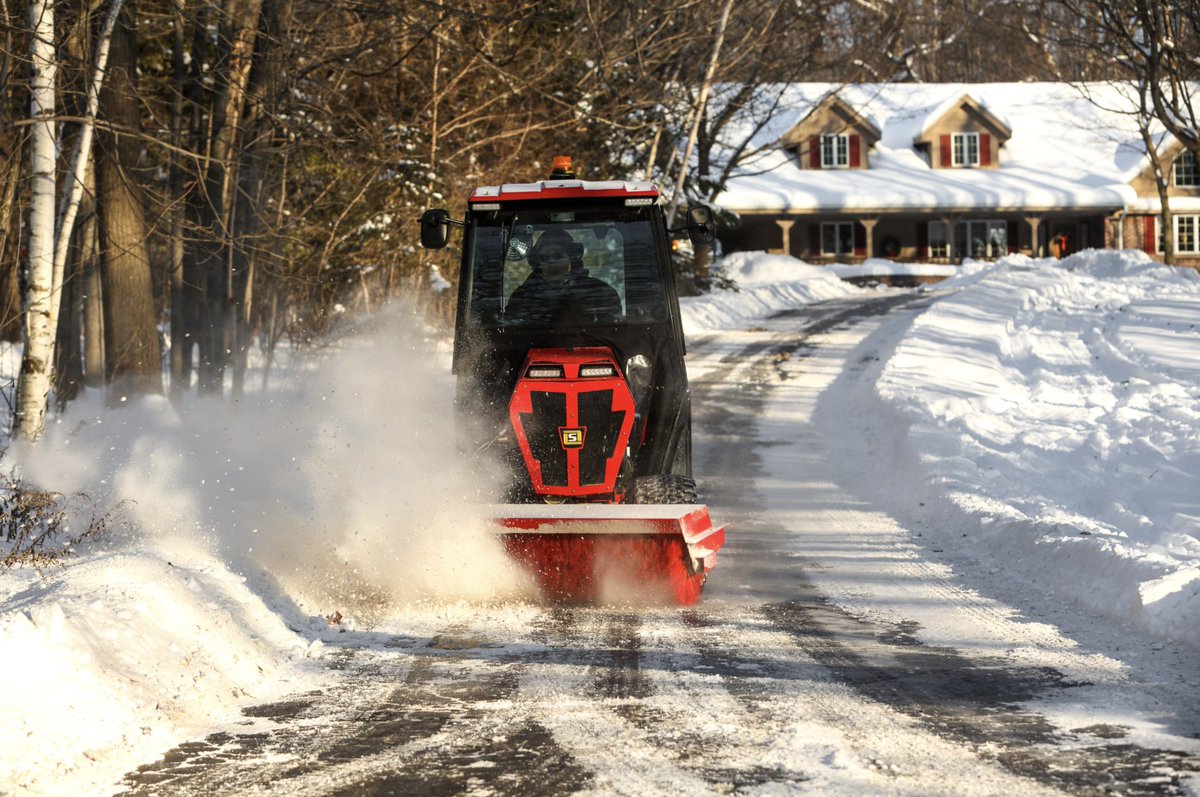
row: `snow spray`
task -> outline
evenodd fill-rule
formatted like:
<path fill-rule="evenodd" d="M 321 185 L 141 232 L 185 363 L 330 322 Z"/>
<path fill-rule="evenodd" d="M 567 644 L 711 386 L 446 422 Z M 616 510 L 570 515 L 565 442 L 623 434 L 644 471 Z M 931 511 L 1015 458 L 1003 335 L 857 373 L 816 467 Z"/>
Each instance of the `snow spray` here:
<path fill-rule="evenodd" d="M 201 544 L 238 569 L 260 568 L 306 611 L 361 617 L 384 611 L 387 603 L 417 600 L 493 600 L 524 593 L 528 586 L 507 558 L 483 515 L 489 482 L 456 454 L 451 403 L 453 389 L 445 359 L 413 321 L 396 309 L 376 315 L 357 332 L 297 360 L 283 372 L 282 386 L 238 400 L 191 398 L 181 414 L 162 398 L 143 399 L 113 412 L 101 409 L 99 395 L 86 397 L 49 428 L 41 446 L 20 456 L 25 478 L 49 490 L 84 493 L 109 505 L 122 501 L 140 533 L 171 545 Z"/>

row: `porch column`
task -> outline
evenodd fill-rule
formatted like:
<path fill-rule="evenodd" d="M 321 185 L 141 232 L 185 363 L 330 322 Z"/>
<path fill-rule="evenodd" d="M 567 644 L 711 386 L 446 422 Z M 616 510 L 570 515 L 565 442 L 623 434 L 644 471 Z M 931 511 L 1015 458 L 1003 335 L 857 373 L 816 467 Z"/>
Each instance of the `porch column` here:
<path fill-rule="evenodd" d="M 1029 224 L 1031 231 L 1031 252 L 1033 257 L 1040 257 L 1044 256 L 1041 250 L 1039 239 L 1039 229 L 1044 217 L 1040 216 L 1029 216 L 1024 219 Z"/>
<path fill-rule="evenodd" d="M 780 228 L 782 236 L 782 247 L 767 250 L 769 254 L 780 254 L 790 256 L 790 229 L 795 225 L 795 220 L 789 219 L 777 219 L 775 223 Z"/>
<path fill-rule="evenodd" d="M 958 215 L 941 216 L 941 220 L 945 226 L 947 238 L 947 259 L 952 263 L 959 259 L 955 244 L 955 240 L 956 236 L 955 232 L 956 224 L 959 218 Z"/>
<path fill-rule="evenodd" d="M 874 230 L 879 220 L 878 217 L 864 217 L 859 220 L 865 229 L 865 257 L 870 258 L 874 256 Z"/>

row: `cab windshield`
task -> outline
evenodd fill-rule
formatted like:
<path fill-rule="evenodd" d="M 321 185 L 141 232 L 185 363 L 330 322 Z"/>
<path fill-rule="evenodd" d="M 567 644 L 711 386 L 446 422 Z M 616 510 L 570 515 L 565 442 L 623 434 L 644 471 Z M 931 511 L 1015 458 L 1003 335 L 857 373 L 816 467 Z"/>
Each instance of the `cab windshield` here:
<path fill-rule="evenodd" d="M 656 207 L 580 207 L 568 210 L 557 204 L 553 209 L 520 208 L 492 211 L 475 211 L 470 264 L 471 288 L 466 311 L 472 324 L 521 327 L 576 326 L 595 324 L 643 324 L 666 320 L 663 280 L 666 272 L 657 257 L 652 214 L 658 212 Z"/>

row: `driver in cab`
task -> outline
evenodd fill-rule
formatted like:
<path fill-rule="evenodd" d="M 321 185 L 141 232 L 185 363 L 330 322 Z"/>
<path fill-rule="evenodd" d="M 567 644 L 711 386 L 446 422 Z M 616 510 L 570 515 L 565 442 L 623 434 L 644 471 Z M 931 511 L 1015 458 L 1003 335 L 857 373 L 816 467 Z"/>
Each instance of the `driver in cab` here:
<path fill-rule="evenodd" d="M 604 281 L 590 276 L 582 262 L 583 246 L 564 230 L 551 229 L 543 233 L 527 258 L 532 272 L 510 297 L 505 312 L 505 318 L 523 323 L 570 324 L 614 321 L 622 312 L 620 299 L 616 291 Z"/>

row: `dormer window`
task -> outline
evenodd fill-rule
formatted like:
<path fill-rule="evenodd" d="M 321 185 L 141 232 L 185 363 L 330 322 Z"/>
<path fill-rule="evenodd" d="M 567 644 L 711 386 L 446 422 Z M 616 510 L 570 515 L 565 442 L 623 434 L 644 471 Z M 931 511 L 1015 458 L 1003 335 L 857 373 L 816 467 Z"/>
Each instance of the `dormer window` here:
<path fill-rule="evenodd" d="M 920 131 L 913 139 L 913 144 L 919 148 L 928 147 L 931 168 L 938 169 L 960 168 L 998 168 L 999 149 L 1012 137 L 1011 127 L 978 100 L 967 93 L 952 101 L 943 103 L 930 111 Z"/>
<path fill-rule="evenodd" d="M 849 142 L 849 134 L 830 134 L 821 136 L 821 168 L 846 168 L 850 167 Z"/>
<path fill-rule="evenodd" d="M 869 151 L 881 139 L 881 132 L 872 120 L 866 117 L 835 93 L 830 93 L 820 100 L 806 116 L 780 137 L 778 144 L 794 156 L 798 165 L 805 169 L 869 169 Z"/>
<path fill-rule="evenodd" d="M 952 165 L 958 167 L 971 167 L 980 165 L 979 133 L 954 133 L 952 137 Z"/>
<path fill-rule="evenodd" d="M 1174 164 L 1174 185 L 1184 187 L 1200 187 L 1200 171 L 1197 167 L 1197 163 L 1194 153 L 1189 150 L 1184 150 L 1178 157 Z"/>

